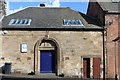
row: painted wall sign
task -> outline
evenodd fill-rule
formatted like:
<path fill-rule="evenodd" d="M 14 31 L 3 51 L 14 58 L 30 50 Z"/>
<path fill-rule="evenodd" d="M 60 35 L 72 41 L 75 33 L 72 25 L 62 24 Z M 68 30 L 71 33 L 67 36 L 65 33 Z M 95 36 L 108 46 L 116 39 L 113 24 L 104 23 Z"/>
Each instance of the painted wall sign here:
<path fill-rule="evenodd" d="M 22 43 L 20 47 L 21 52 L 23 53 L 27 53 L 28 49 L 28 47 L 26 43 Z"/>

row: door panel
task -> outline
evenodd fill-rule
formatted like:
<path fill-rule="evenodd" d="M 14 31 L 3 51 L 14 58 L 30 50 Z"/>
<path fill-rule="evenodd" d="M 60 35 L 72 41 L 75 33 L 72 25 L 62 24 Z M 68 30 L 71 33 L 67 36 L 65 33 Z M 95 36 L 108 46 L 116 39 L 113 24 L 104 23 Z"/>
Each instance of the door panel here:
<path fill-rule="evenodd" d="M 50 73 L 55 72 L 55 55 L 54 51 L 40 51 L 40 72 L 43 73 Z"/>
<path fill-rule="evenodd" d="M 87 78 L 87 74 L 86 76 L 87 72 L 87 61 L 85 60 L 83 60 L 83 74 L 84 78 Z"/>
<path fill-rule="evenodd" d="M 93 78 L 100 78 L 100 58 L 93 58 Z"/>

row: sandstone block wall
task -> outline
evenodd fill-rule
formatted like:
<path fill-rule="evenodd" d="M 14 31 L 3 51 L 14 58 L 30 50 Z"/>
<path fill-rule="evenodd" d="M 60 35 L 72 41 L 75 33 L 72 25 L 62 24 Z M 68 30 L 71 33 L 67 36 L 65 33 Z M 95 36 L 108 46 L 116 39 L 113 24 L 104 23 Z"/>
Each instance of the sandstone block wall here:
<path fill-rule="evenodd" d="M 0 59 L 1 64 L 5 63 L 6 62 L 11 62 L 12 64 L 12 72 L 15 72 L 28 73 L 32 71 L 33 71 L 34 67 L 34 47 L 37 41 L 42 38 L 45 37 L 46 34 L 48 34 L 50 38 L 54 38 L 58 43 L 61 49 L 60 48 L 62 56 L 60 56 L 60 58 L 62 61 L 62 72 L 67 75 L 81 75 L 83 74 L 82 71 L 83 66 L 82 57 L 90 57 L 91 59 L 91 61 L 93 57 L 98 56 L 101 58 L 101 71 L 103 66 L 102 63 L 103 46 L 102 39 L 102 34 L 101 32 L 97 32 L 87 31 L 88 32 L 82 31 L 48 31 L 50 32 L 42 31 L 19 31 L 21 30 L 16 31 L 12 31 L 8 30 L 8 33 L 4 35 L 1 35 L 0 37 L 2 41 L 2 46 L 1 61 Z M 28 49 L 27 53 L 21 53 L 20 49 L 20 45 L 23 43 L 25 43 L 28 45 Z M 92 68 L 92 61 L 91 62 L 91 70 Z M 92 70 L 91 72 L 91 78 L 92 76 Z M 102 71 L 100 72 L 102 73 Z M 102 74 L 100 75 L 102 76 Z"/>

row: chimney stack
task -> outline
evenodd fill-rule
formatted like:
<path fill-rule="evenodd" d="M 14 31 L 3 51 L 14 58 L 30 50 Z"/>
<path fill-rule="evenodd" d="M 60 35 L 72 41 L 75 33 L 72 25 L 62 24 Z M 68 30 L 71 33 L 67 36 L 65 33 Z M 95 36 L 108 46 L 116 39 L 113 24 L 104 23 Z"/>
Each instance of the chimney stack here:
<path fill-rule="evenodd" d="M 40 4 L 40 7 L 45 7 L 45 4 L 41 3 L 43 4 Z"/>

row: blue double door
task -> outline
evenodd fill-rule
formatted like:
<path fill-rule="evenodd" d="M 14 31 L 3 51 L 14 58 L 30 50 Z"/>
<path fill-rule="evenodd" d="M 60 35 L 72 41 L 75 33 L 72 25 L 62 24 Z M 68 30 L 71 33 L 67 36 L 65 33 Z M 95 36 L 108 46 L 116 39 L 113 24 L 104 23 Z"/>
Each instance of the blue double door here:
<path fill-rule="evenodd" d="M 55 67 L 56 69 L 56 56 L 55 51 L 51 51 L 47 50 L 49 51 L 40 51 L 40 73 L 55 73 L 56 72 Z"/>

